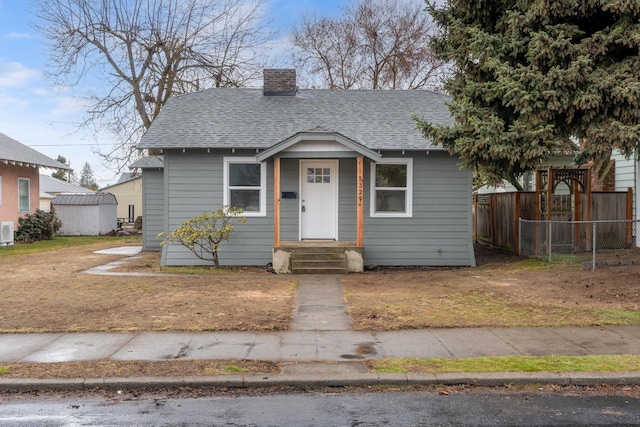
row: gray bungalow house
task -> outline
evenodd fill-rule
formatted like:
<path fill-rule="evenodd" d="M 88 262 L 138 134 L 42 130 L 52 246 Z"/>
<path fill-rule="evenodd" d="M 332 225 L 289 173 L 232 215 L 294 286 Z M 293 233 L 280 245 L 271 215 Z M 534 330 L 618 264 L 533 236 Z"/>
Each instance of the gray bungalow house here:
<path fill-rule="evenodd" d="M 143 222 L 145 249 L 162 249 L 161 265 L 195 265 L 204 263 L 179 244 L 160 246 L 155 234 L 159 231 L 171 231 L 193 216 L 228 204 L 242 208 L 248 222 L 238 225 L 230 241 L 223 244 L 219 257 L 222 265 L 265 265 L 271 261 L 276 272 L 313 272 L 312 266 L 323 268 L 319 259 L 344 257 L 343 271 L 362 271 L 365 265 L 398 266 L 475 266 L 472 239 L 472 173 L 458 168 L 458 160 L 424 138 L 416 129 L 412 116 L 417 115 L 445 124 L 451 121 L 445 95 L 421 90 L 406 91 L 297 89 L 295 70 L 264 70 L 264 89 L 217 88 L 179 96 L 169 100 L 139 144 L 139 149 L 152 149 L 162 153 L 162 160 L 142 161 L 137 166 L 143 170 Z M 340 253 L 322 256 L 302 255 L 306 252 L 320 253 L 333 250 Z"/>

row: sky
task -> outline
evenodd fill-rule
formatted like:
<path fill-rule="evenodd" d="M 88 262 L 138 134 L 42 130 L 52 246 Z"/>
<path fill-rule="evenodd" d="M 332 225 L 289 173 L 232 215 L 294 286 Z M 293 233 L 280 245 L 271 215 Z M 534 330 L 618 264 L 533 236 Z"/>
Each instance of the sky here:
<path fill-rule="evenodd" d="M 72 89 L 55 87 L 46 76 L 46 63 L 45 46 L 40 35 L 33 27 L 34 19 L 29 10 L 29 0 L 0 0 L 0 132 L 54 159 L 59 155 L 65 156 L 78 176 L 87 161 L 90 165 L 100 188 L 116 182 L 120 173 L 113 167 L 104 163 L 97 151 L 107 152 L 115 142 L 109 134 L 96 135 L 79 126 L 87 116 L 81 99 L 82 87 Z M 339 16 L 348 0 L 265 0 L 275 29 L 285 38 L 302 13 L 315 13 L 321 16 Z M 41 173 L 50 174 L 54 171 L 43 169 Z"/>

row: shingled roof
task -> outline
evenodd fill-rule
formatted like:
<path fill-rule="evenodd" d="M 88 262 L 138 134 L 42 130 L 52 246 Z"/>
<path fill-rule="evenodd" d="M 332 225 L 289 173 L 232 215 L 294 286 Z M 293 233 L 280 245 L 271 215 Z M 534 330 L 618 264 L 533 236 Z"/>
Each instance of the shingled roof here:
<path fill-rule="evenodd" d="M 0 162 L 7 164 L 16 164 L 21 166 L 34 167 L 41 167 L 53 169 L 57 169 L 70 170 L 70 167 L 55 160 L 15 140 L 4 134 L 0 133 Z"/>
<path fill-rule="evenodd" d="M 139 159 L 130 165 L 129 169 L 141 168 L 142 169 L 162 169 L 164 166 L 164 162 L 163 157 L 151 155 L 152 156 L 146 156 Z"/>
<path fill-rule="evenodd" d="M 81 187 L 45 174 L 40 174 L 39 179 L 40 192 L 48 193 L 53 195 L 61 193 L 96 193 L 93 190 Z"/>
<path fill-rule="evenodd" d="M 216 88 L 178 96 L 169 100 L 142 139 L 138 147 L 162 149 L 181 148 L 240 148 L 267 149 L 299 133 L 322 129 L 326 132 L 336 132 L 371 150 L 407 150 L 442 149 L 434 146 L 419 133 L 412 116 L 423 117 L 433 122 L 451 126 L 453 122 L 446 103 L 449 99 L 446 95 L 424 90 L 348 90 L 306 89 L 298 90 L 295 96 L 263 96 L 263 89 L 225 88 Z"/>

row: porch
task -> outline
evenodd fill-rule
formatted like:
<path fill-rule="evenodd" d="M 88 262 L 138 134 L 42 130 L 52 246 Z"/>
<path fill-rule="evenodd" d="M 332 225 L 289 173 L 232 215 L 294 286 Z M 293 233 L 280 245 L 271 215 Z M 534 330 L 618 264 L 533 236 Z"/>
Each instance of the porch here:
<path fill-rule="evenodd" d="M 272 259 L 274 270 L 279 273 L 306 274 L 344 274 L 350 272 L 362 272 L 364 268 L 364 248 L 356 242 L 342 241 L 304 240 L 302 241 L 282 241 L 279 246 L 274 246 Z"/>
<path fill-rule="evenodd" d="M 314 176 L 312 181 L 308 181 L 310 176 L 300 177 L 299 187 L 301 196 L 299 209 L 300 233 L 300 240 L 281 240 L 281 209 L 283 194 L 281 190 L 281 154 L 273 156 L 274 172 L 273 196 L 274 216 L 274 241 L 272 255 L 272 265 L 276 273 L 311 274 L 339 274 L 364 271 L 364 250 L 363 246 L 364 234 L 364 157 L 359 151 L 363 149 L 359 146 L 357 151 L 346 156 L 355 158 L 355 184 L 353 190 L 353 202 L 355 206 L 355 241 L 347 240 L 343 241 L 339 240 L 337 228 L 339 212 L 337 186 L 339 168 L 337 158 L 345 158 L 345 152 L 331 152 L 331 158 L 336 158 L 334 165 L 328 164 L 313 169 L 300 167 L 300 174 L 305 170 L 322 171 L 322 176 Z M 325 186 L 336 185 L 335 189 L 330 192 L 331 196 L 325 199 L 317 198 L 315 207 L 311 207 L 313 202 L 313 192 L 320 184 Z M 301 165 L 314 163 L 319 158 L 306 152 L 303 157 L 299 153 L 293 154 L 293 158 L 300 158 Z M 316 188 L 305 190 L 306 182 L 313 182 Z M 263 153 L 258 160 L 264 159 L 275 153 Z M 303 215 L 317 214 L 305 222 Z M 379 155 L 365 150 L 367 154 L 377 159 Z M 326 203 L 327 200 L 335 200 L 335 204 Z M 309 228 L 304 224 L 311 224 L 316 228 Z M 331 134 L 330 139 L 341 139 Z M 330 222 L 325 220 L 331 218 Z"/>

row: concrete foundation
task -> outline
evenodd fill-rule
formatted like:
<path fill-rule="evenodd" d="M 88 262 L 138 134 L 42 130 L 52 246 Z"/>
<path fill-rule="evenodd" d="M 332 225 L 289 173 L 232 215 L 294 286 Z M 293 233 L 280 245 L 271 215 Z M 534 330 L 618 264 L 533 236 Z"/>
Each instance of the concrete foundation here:
<path fill-rule="evenodd" d="M 349 242 L 329 242 L 325 243 L 309 242 L 289 242 L 278 247 L 274 247 L 272 253 L 272 265 L 276 273 L 281 274 L 286 274 L 294 272 L 294 268 L 292 268 L 292 259 L 294 253 L 308 252 L 316 252 L 320 253 L 333 252 L 338 252 L 343 253 L 346 260 L 346 271 L 343 272 L 355 273 L 364 271 L 364 247 L 356 246 Z M 326 271 L 329 272 L 329 267 Z"/>

